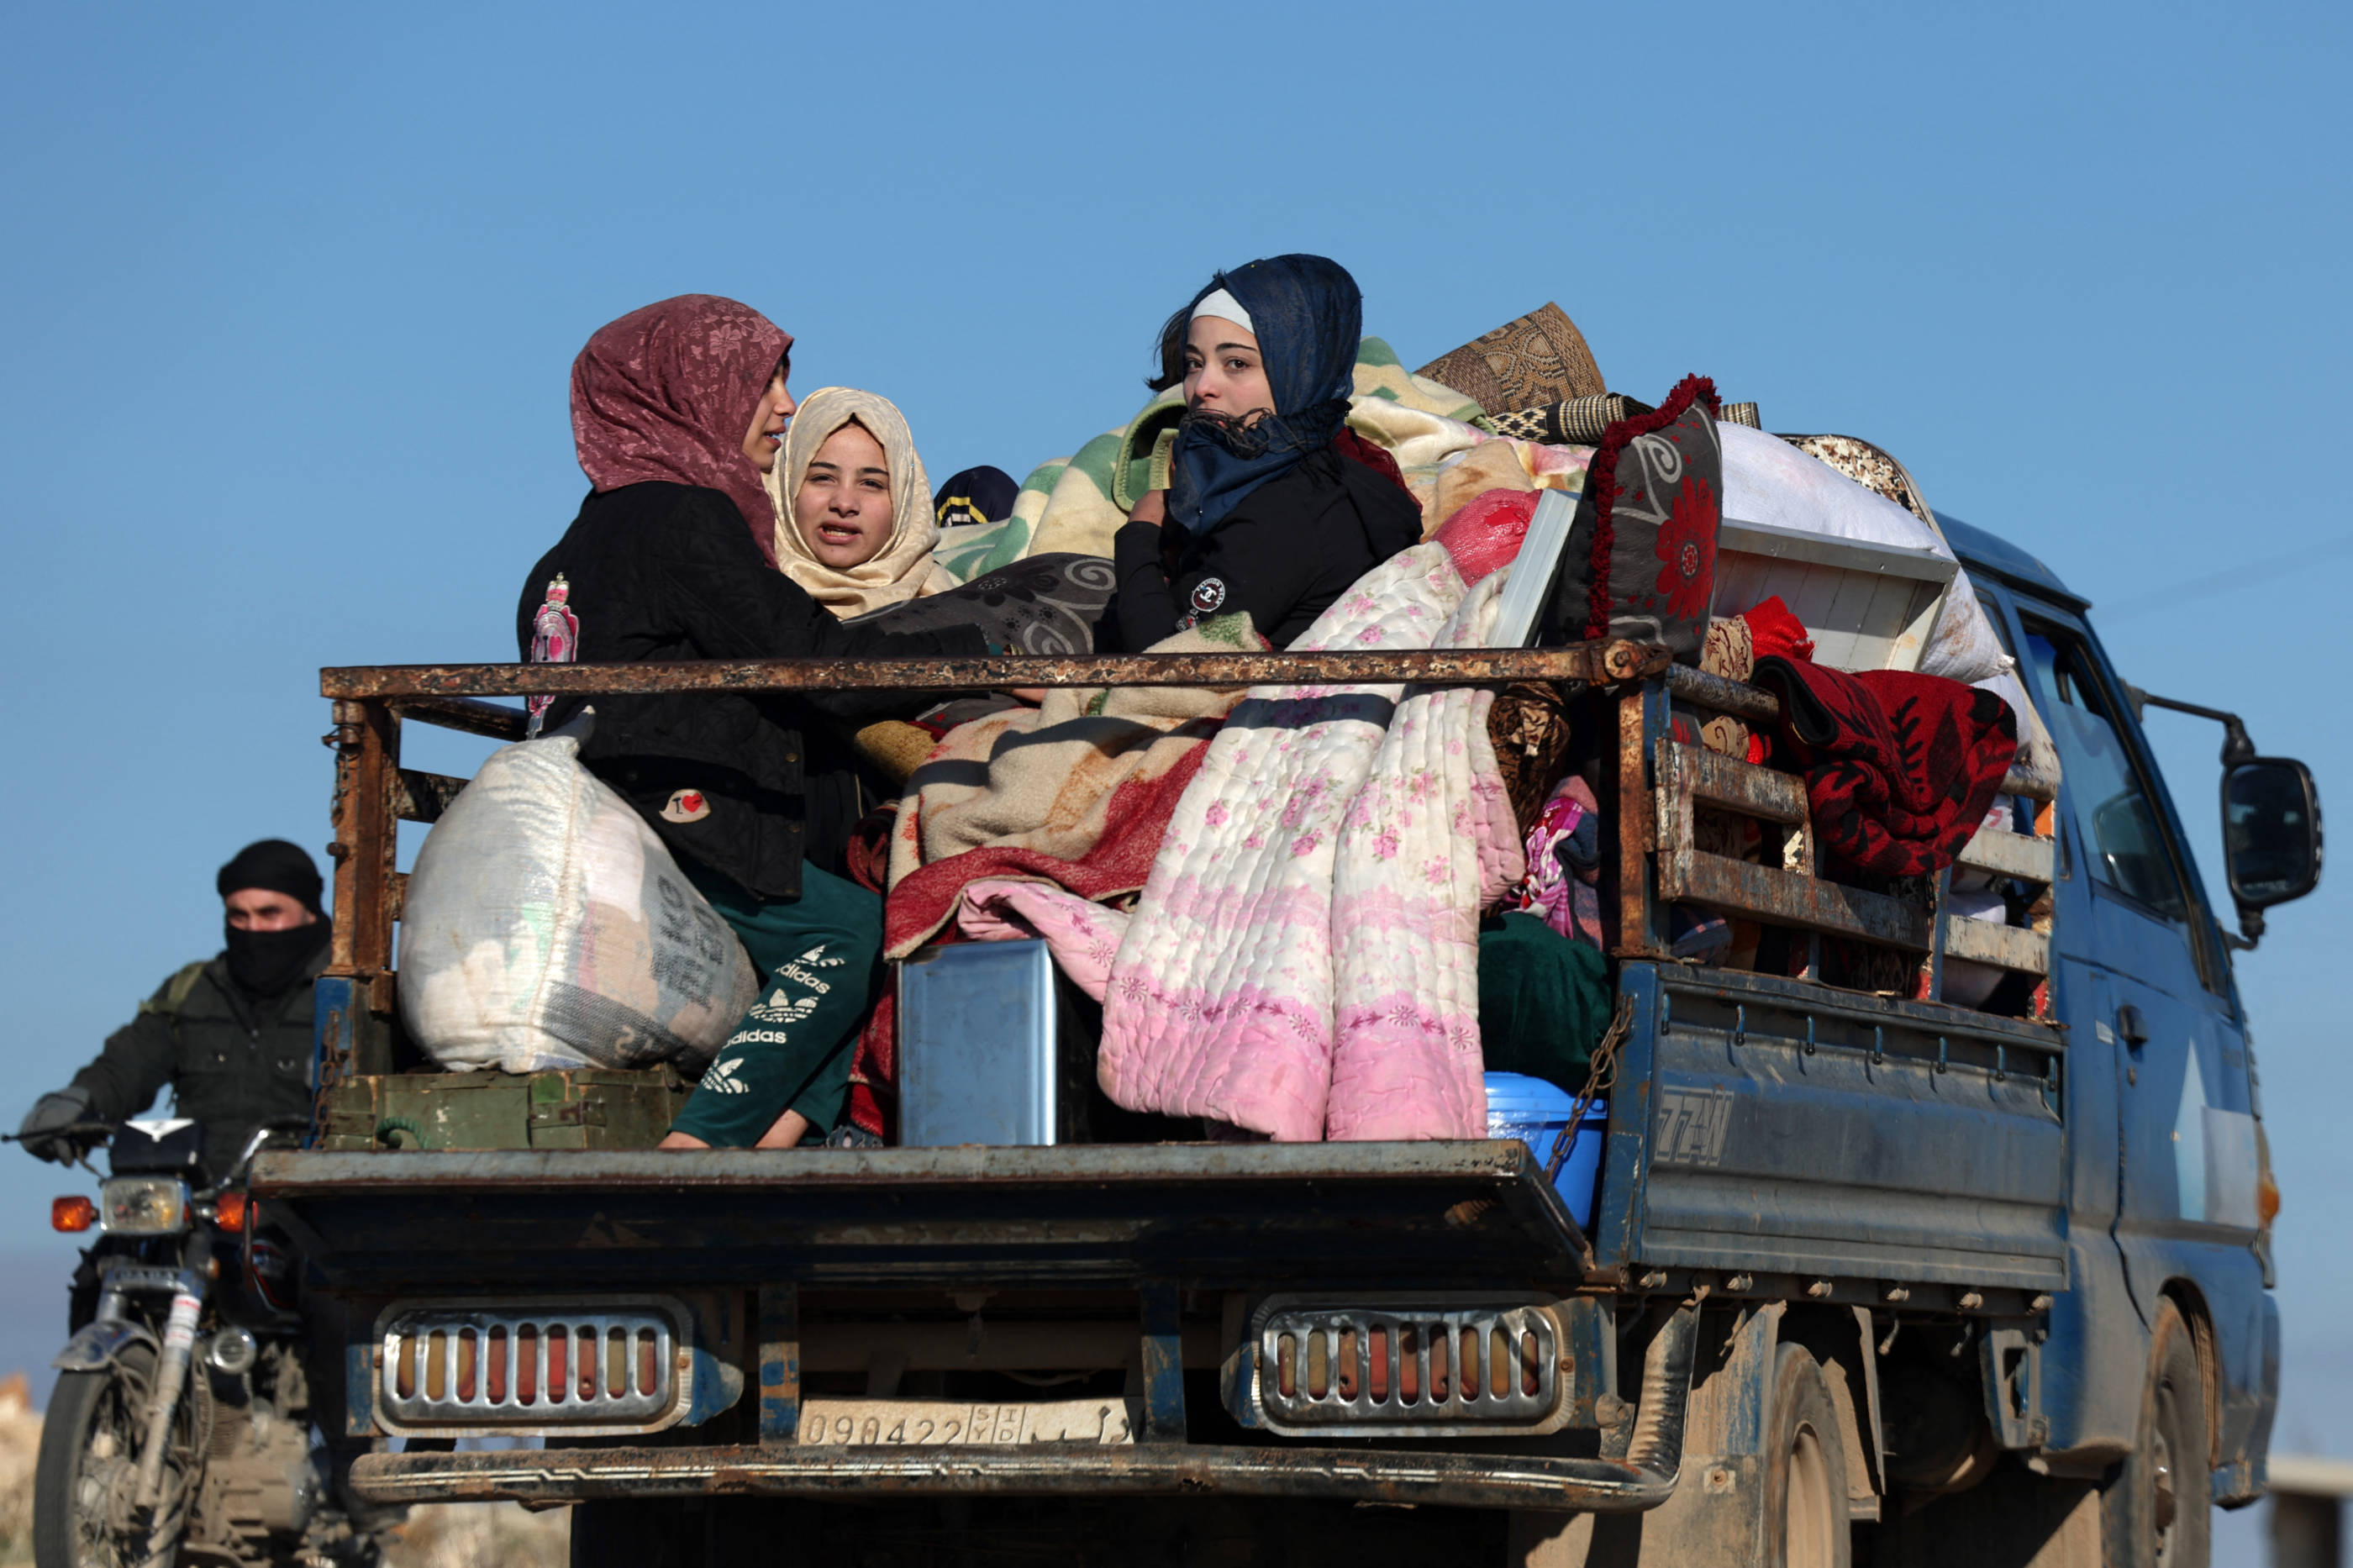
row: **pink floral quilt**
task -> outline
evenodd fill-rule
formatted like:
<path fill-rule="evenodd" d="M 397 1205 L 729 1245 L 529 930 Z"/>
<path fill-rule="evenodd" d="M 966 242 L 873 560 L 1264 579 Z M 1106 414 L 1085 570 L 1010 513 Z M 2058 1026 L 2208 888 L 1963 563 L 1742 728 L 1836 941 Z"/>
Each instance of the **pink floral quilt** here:
<path fill-rule="evenodd" d="M 1212 742 L 1177 808 L 1110 972 L 1099 1076 L 1106 1093 L 1128 1109 L 1206 1118 L 1276 1139 L 1484 1137 L 1484 1103 L 1477 1037 L 1475 923 L 1479 908 L 1520 875 L 1517 836 L 1484 733 L 1488 694 L 1385 686 L 1253 688 Z M 1491 619 L 1498 574 L 1470 600 L 1443 534 L 1369 573 L 1293 646 L 1296 648 L 1412 648 L 1477 640 Z"/>

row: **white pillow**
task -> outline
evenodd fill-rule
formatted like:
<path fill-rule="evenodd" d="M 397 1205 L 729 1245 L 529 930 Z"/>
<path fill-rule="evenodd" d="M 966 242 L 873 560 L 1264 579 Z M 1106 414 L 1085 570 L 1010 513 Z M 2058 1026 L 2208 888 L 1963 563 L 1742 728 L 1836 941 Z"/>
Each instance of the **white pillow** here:
<path fill-rule="evenodd" d="M 1938 531 L 1909 511 L 1778 437 L 1745 426 L 1719 422 L 1725 476 L 1724 517 L 1738 521 L 1931 552 L 1948 561 L 1957 558 Z M 1922 658 L 1920 672 L 1971 683 L 1987 679 L 2010 668 L 1963 571 L 1957 571 Z"/>

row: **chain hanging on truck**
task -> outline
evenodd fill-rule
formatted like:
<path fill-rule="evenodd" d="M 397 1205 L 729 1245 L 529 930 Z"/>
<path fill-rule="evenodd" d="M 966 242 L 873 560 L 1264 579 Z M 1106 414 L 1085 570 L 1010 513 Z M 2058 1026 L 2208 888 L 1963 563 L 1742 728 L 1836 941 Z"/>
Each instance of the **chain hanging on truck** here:
<path fill-rule="evenodd" d="M 1571 1132 L 1560 1138 L 1546 1163 L 1546 1182 L 1556 1184 L 1573 1146 L 1575 1130 L 1582 1127 L 1585 1115 L 1592 1104 L 1609 1091 L 1616 1083 L 1619 1051 L 1630 1030 L 1633 1015 L 1632 996 L 1620 994 L 1611 1023 L 1591 1057 L 1587 1081 L 1572 1110 L 1567 1126 Z"/>

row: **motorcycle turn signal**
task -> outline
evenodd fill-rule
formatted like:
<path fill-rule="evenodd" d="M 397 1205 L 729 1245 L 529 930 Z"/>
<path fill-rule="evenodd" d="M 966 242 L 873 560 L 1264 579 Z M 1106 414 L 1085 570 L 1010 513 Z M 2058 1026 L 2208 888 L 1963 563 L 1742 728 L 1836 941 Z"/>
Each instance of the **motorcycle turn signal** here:
<path fill-rule="evenodd" d="M 87 1232 L 95 1226 L 98 1217 L 97 1205 L 86 1195 L 76 1194 L 53 1198 L 51 1218 L 54 1230 L 66 1233 Z"/>

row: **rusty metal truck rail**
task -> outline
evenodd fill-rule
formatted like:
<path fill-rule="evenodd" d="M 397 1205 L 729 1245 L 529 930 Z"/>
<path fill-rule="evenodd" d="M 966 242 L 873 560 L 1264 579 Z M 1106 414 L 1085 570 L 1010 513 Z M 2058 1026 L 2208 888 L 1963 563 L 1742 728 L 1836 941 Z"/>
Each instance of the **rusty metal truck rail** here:
<path fill-rule="evenodd" d="M 1480 685 L 1527 680 L 1585 685 L 1634 681 L 1667 668 L 1669 652 L 1657 645 L 1609 641 L 1545 649 L 1444 648 L 1398 651 L 1094 656 L 1002 655 L 977 658 L 797 659 L 610 664 L 468 664 L 327 668 L 321 671 L 321 693 L 333 701 L 333 729 L 323 738 L 338 756 L 334 804 L 334 921 L 330 964 L 320 984 L 322 1090 L 350 1077 L 387 1072 L 393 1068 L 394 949 L 406 881 L 396 867 L 399 821 L 435 821 L 465 781 L 400 767 L 400 733 L 404 718 L 501 740 L 522 738 L 523 714 L 483 697 L 716 692 L 781 693 L 868 689 L 948 692 L 1066 687 L 1417 684 Z"/>
<path fill-rule="evenodd" d="M 733 662 L 715 660 L 628 663 L 430 665 L 332 668 L 322 670 L 321 695 L 335 700 L 605 693 L 664 694 L 702 691 L 776 692 L 871 689 L 976 690 L 1038 687 L 1168 686 L 1232 687 L 1263 683 L 1332 684 L 1408 681 L 1436 686 L 1528 680 L 1584 683 L 1633 679 L 1663 668 L 1669 659 L 1664 647 L 1613 640 L 1545 649 L 1440 648 L 1417 650 L 1058 656 L 1036 655 L 900 658 L 798 658 Z"/>

